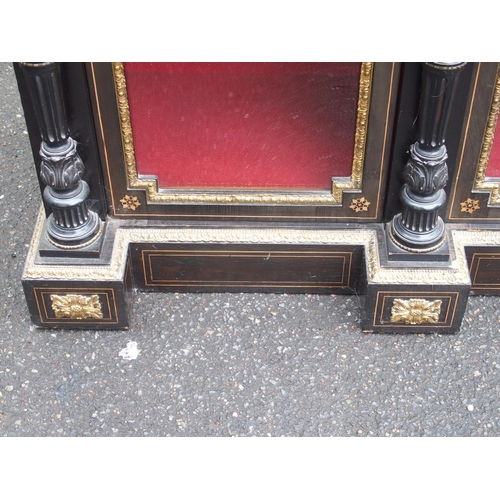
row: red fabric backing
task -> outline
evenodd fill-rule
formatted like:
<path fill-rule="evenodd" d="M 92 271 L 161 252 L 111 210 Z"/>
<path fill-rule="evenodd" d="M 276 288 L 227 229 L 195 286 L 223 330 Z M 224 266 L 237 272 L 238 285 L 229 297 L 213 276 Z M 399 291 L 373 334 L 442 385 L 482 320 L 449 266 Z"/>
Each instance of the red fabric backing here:
<path fill-rule="evenodd" d="M 486 170 L 486 177 L 500 177 L 500 130 L 499 132 L 500 127 L 497 125 L 494 136 L 492 148 L 489 159 L 488 166 Z"/>
<path fill-rule="evenodd" d="M 137 166 L 139 174 L 158 176 L 159 186 L 166 188 L 191 188 L 202 187 L 284 189 L 330 189 L 332 176 L 350 176 L 353 154 L 360 69 L 360 63 L 126 63 L 125 67 Z"/>

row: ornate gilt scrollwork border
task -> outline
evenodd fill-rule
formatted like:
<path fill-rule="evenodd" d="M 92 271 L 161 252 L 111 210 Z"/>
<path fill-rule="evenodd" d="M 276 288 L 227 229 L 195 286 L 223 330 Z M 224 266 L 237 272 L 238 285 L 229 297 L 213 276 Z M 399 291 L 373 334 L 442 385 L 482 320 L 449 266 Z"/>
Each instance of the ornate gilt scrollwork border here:
<path fill-rule="evenodd" d="M 474 182 L 473 191 L 488 191 L 490 194 L 489 205 L 500 205 L 500 180 L 486 177 L 486 172 L 488 165 L 492 148 L 500 110 L 500 64 L 498 67 L 493 96 L 485 131 L 478 164 L 476 170 Z"/>
<path fill-rule="evenodd" d="M 124 67 L 123 63 L 116 62 L 112 65 L 119 116 L 128 187 L 132 189 L 145 189 L 148 202 L 159 203 L 190 203 L 257 204 L 316 205 L 342 205 L 343 193 L 348 191 L 355 192 L 361 190 L 364 164 L 373 73 L 373 63 L 367 62 L 361 64 L 356 124 L 355 141 L 351 176 L 346 178 L 333 178 L 331 193 L 304 193 L 296 191 L 269 191 L 265 192 L 225 191 L 218 191 L 208 190 L 201 192 L 187 192 L 180 190 L 159 190 L 156 178 L 152 177 L 139 177 L 135 157 L 134 144 Z"/>
<path fill-rule="evenodd" d="M 121 280 L 124 275 L 130 243 L 154 243 L 158 242 L 193 243 L 223 243 L 299 244 L 360 245 L 365 247 L 367 276 L 371 282 L 390 284 L 459 284 L 470 283 L 468 267 L 464 247 L 472 245 L 500 245 L 500 231 L 451 231 L 456 254 L 450 266 L 446 268 L 389 268 L 381 265 L 377 229 L 334 230 L 275 228 L 196 228 L 192 227 L 180 228 L 148 228 L 140 227 L 134 228 L 117 226 L 115 239 L 109 265 L 48 265 L 37 262 L 38 249 L 43 232 L 45 221 L 45 213 L 42 206 L 39 213 L 23 274 L 23 279 L 52 279 L 94 281 L 104 280 L 109 281 Z"/>

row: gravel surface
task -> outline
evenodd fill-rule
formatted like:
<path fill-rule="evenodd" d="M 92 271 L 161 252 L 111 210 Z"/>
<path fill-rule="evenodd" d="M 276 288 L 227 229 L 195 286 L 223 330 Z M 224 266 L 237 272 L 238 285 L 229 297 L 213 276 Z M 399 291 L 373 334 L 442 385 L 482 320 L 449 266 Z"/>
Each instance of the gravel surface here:
<path fill-rule="evenodd" d="M 40 196 L 12 65 L 0 63 L 0 231 L 4 238 L 0 251 L 2 282 L 0 304 L 4 316 L 0 326 L 0 436 L 500 436 L 500 330 L 499 297 L 470 297 L 460 335 L 441 335 L 363 334 L 360 329 L 359 299 L 355 296 L 247 294 L 137 294 L 130 331 L 53 331 L 36 328 L 30 322 L 20 281 Z M 126 360 L 119 354 L 132 340 L 140 351 L 136 359 Z"/>

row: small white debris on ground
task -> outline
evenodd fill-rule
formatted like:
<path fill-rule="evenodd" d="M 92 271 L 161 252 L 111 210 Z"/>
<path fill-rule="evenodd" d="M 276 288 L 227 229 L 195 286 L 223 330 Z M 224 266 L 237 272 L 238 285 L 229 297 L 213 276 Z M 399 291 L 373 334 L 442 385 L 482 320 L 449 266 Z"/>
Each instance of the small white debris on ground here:
<path fill-rule="evenodd" d="M 474 406 L 471 404 L 470 403 L 467 407 L 467 408 L 469 411 L 473 411 L 474 410 Z"/>
<path fill-rule="evenodd" d="M 119 352 L 119 356 L 123 357 L 124 360 L 132 360 L 136 359 L 139 354 L 142 351 L 137 349 L 137 342 L 134 342 L 130 341 L 127 343 L 127 347 L 123 349 Z"/>

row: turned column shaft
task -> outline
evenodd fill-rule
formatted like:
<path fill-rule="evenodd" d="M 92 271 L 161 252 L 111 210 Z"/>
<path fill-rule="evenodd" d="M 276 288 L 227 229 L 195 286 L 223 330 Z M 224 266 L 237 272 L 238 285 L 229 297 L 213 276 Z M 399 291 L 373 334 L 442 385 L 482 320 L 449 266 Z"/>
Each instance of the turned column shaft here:
<path fill-rule="evenodd" d="M 408 251 L 425 252 L 439 248 L 445 242 L 445 229 L 444 224 L 438 213 L 447 201 L 444 189 L 448 181 L 447 152 L 445 144 L 446 132 L 458 76 L 465 63 L 423 63 L 423 83 L 419 114 L 418 140 L 410 146 L 410 158 L 405 167 L 403 175 L 405 182 L 399 195 L 404 209 L 391 221 L 390 232 L 392 240 L 399 246 Z"/>
<path fill-rule="evenodd" d="M 60 82 L 60 64 L 56 63 L 20 63 L 25 74 L 30 92 L 33 107 L 39 128 L 40 135 L 42 140 L 53 147 L 61 146 L 69 137 L 69 132 L 66 120 L 62 89 Z"/>
<path fill-rule="evenodd" d="M 40 178 L 46 186 L 43 195 L 45 200 L 53 211 L 47 221 L 47 237 L 54 245 L 67 248 L 88 244 L 96 238 L 102 226 L 97 214 L 88 209 L 87 201 L 90 191 L 88 184 L 82 179 L 85 167 L 77 151 L 77 143 L 70 135 L 66 115 L 60 71 L 60 63 L 19 63 L 25 76 L 28 90 L 36 118 L 41 139 L 40 150 Z"/>

